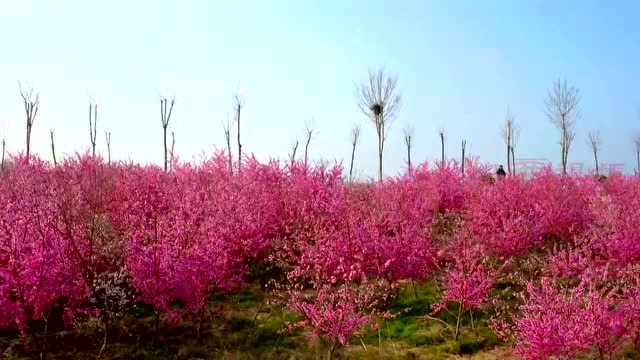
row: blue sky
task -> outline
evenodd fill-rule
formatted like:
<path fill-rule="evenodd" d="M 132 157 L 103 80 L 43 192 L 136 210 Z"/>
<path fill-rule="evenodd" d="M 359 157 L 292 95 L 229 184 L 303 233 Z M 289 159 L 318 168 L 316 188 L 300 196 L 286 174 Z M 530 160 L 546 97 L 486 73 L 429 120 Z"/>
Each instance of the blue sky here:
<path fill-rule="evenodd" d="M 631 139 L 640 127 L 640 1 L 600 1 L 355 1 L 112 1 L 4 1 L 0 15 L 0 135 L 6 138 L 10 152 L 24 149 L 24 118 L 17 80 L 32 84 L 41 93 L 41 109 L 33 130 L 33 149 L 49 160 L 49 129 L 55 129 L 57 152 L 70 154 L 89 147 L 87 110 L 90 96 L 98 101 L 98 151 L 105 153 L 104 129 L 112 131 L 112 157 L 160 164 L 162 159 L 162 131 L 159 112 L 159 95 L 176 96 L 177 102 L 170 126 L 176 134 L 176 151 L 184 160 L 224 147 L 222 124 L 231 114 L 231 94 L 238 84 L 246 99 L 242 120 L 243 149 L 265 160 L 271 157 L 285 158 L 296 138 L 303 140 L 305 120 L 315 118 L 319 132 L 309 148 L 312 159 L 348 160 L 350 130 L 356 123 L 362 127 L 362 138 L 355 164 L 365 177 L 376 174 L 376 131 L 358 111 L 354 98 L 355 83 L 366 79 L 369 67 L 381 65 L 398 74 L 403 103 L 386 145 L 385 174 L 394 175 L 404 167 L 403 128 L 411 125 L 415 130 L 414 162 L 439 158 L 438 128 L 446 130 L 448 157 L 459 156 L 461 139 L 467 139 L 468 152 L 490 163 L 506 163 L 500 129 L 508 105 L 521 129 L 516 158 L 546 158 L 558 164 L 560 156 L 557 132 L 545 117 L 544 99 L 554 80 L 561 76 L 580 89 L 582 115 L 569 161 L 592 163 L 585 137 L 590 129 L 600 129 L 603 142 L 601 162 L 625 162 L 630 172 L 636 161 Z"/>

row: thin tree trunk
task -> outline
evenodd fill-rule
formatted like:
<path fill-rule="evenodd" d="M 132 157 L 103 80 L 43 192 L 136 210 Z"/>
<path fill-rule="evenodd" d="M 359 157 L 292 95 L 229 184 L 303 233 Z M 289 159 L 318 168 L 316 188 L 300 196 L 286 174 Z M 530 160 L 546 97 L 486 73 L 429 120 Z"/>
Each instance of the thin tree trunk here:
<path fill-rule="evenodd" d="M 640 151 L 637 151 L 637 168 L 639 175 L 640 173 Z M 4 140 L 3 142 L 3 164 L 4 162 Z"/>
<path fill-rule="evenodd" d="M 596 175 L 599 176 L 599 166 L 598 161 L 597 152 L 594 148 L 594 156 L 596 172 Z"/>
<path fill-rule="evenodd" d="M 409 174 L 413 173 L 412 172 L 411 154 L 411 145 L 409 144 L 407 144 L 407 166 Z"/>
<path fill-rule="evenodd" d="M 507 167 L 508 165 L 507 173 L 511 173 L 511 147 L 508 143 L 507 146 Z"/>
<path fill-rule="evenodd" d="M 48 335 L 48 322 L 50 317 L 51 311 L 51 307 L 49 307 L 47 314 L 47 315 L 44 319 L 45 324 L 44 329 L 44 335 L 43 344 L 41 348 L 40 356 L 40 360 L 45 360 L 46 358 L 47 345 Z"/>
<path fill-rule="evenodd" d="M 304 153 L 304 163 L 305 167 L 307 166 L 308 162 L 308 150 L 311 139 L 311 136 L 308 136 L 306 141 Z"/>
<path fill-rule="evenodd" d="M 233 163 L 232 165 L 233 160 L 232 156 L 231 143 L 230 135 L 227 131 L 226 133 L 226 137 L 228 154 L 228 162 L 229 174 L 232 175 L 233 173 Z"/>
<path fill-rule="evenodd" d="M 466 140 L 462 140 L 462 150 L 461 169 L 462 175 L 464 178 L 465 172 L 465 158 L 466 144 Z"/>
<path fill-rule="evenodd" d="M 159 327 L 160 313 L 157 309 L 155 312 L 154 327 L 154 331 L 151 343 L 152 346 L 155 345 L 155 344 L 158 334 Z"/>
<path fill-rule="evenodd" d="M 110 147 L 111 137 L 111 133 L 107 131 L 108 132 L 105 132 L 106 141 L 108 157 L 108 165 L 111 165 L 111 156 Z"/>
<path fill-rule="evenodd" d="M 351 159 L 350 163 L 349 178 L 349 183 L 352 183 L 353 179 L 353 175 L 354 159 L 355 155 L 356 143 L 353 143 L 352 146 Z M 640 168 L 640 159 L 639 161 L 639 170 Z M 4 150 L 3 153 L 4 155 Z"/>
<path fill-rule="evenodd" d="M 108 321 L 105 317 L 102 322 L 103 322 L 103 332 L 104 330 L 103 342 L 100 350 L 98 354 L 97 359 L 100 359 L 105 350 L 107 345 L 108 329 Z"/>
<path fill-rule="evenodd" d="M 379 182 L 382 182 L 383 180 L 383 152 L 381 142 L 380 140 L 379 149 L 378 159 L 379 161 Z"/>
<path fill-rule="evenodd" d="M 444 168 L 445 162 L 445 150 L 444 137 L 444 133 L 442 132 L 440 133 L 441 143 L 441 163 Z"/>
<path fill-rule="evenodd" d="M 31 126 L 27 125 L 26 142 L 26 153 L 27 163 L 30 155 L 30 148 L 31 130 Z"/>
<path fill-rule="evenodd" d="M 167 171 L 168 167 L 168 156 L 167 137 L 167 127 L 163 128 L 164 149 L 164 171 Z"/>
<path fill-rule="evenodd" d="M 459 338 L 461 317 L 462 317 L 462 308 L 463 308 L 462 304 L 459 304 L 459 308 L 457 317 L 455 333 L 455 341 L 458 341 Z"/>
<path fill-rule="evenodd" d="M 516 176 L 516 167 L 514 151 L 514 148 L 515 147 L 511 146 L 511 159 L 512 163 L 511 170 L 514 176 L 515 174 Z"/>
<path fill-rule="evenodd" d="M 5 166 L 5 157 L 6 143 L 4 138 L 2 141 L 2 157 L 0 166 L 0 170 L 3 170 Z M 639 159 L 639 163 L 640 165 L 640 161 Z"/>
<path fill-rule="evenodd" d="M 57 162 L 55 150 L 54 139 L 54 133 L 52 130 L 50 133 L 51 145 L 53 160 L 54 166 L 57 166 Z"/>
<path fill-rule="evenodd" d="M 242 148 L 240 134 L 240 130 L 241 110 L 241 106 L 239 103 L 237 106 L 237 135 L 238 155 L 238 170 L 239 174 L 241 172 L 242 154 Z"/>

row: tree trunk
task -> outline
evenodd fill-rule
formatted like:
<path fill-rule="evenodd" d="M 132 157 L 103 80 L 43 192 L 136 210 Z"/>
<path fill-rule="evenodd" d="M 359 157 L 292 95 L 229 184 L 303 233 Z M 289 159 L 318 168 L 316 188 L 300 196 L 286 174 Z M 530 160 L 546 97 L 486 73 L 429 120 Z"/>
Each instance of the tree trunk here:
<path fill-rule="evenodd" d="M 237 135 L 238 155 L 238 173 L 242 172 L 241 171 L 242 151 L 242 147 L 240 137 L 240 132 L 241 106 L 242 105 L 238 104 L 237 109 Z"/>
<path fill-rule="evenodd" d="M 307 166 L 308 162 L 308 150 L 311 139 L 311 136 L 308 136 L 307 139 L 305 146 L 304 155 L 304 163 L 305 167 Z"/>
<path fill-rule="evenodd" d="M 58 165 L 57 164 L 57 160 L 56 157 L 54 141 L 54 133 L 52 130 L 50 133 L 51 142 L 51 146 L 53 159 L 54 166 Z"/>
<path fill-rule="evenodd" d="M 351 159 L 350 163 L 349 178 L 349 183 L 352 183 L 353 179 L 353 173 L 354 159 L 355 155 L 356 143 L 353 143 L 352 146 Z M 640 164 L 640 160 L 639 159 L 639 164 Z M 639 166 L 640 169 L 640 165 Z"/>
<path fill-rule="evenodd" d="M 462 142 L 462 152 L 461 165 L 461 169 L 462 175 L 464 178 L 465 170 L 465 158 L 466 142 L 464 139 Z"/>
<path fill-rule="evenodd" d="M 31 131 L 31 126 L 29 125 L 27 125 L 26 138 L 26 153 L 27 163 L 30 155 L 30 149 Z"/>
<path fill-rule="evenodd" d="M 507 173 L 511 174 L 511 147 L 508 143 L 507 146 L 507 167 L 508 165 Z"/>
<path fill-rule="evenodd" d="M 599 176 L 599 166 L 597 152 L 594 148 L 594 156 L 596 172 L 596 175 Z"/>
<path fill-rule="evenodd" d="M 5 151 L 6 143 L 4 139 L 2 141 L 2 157 L 0 166 L 0 170 L 3 170 L 5 165 Z"/>
<path fill-rule="evenodd" d="M 514 154 L 514 148 L 512 145 L 511 150 L 511 159 L 512 163 L 511 170 L 514 176 L 515 175 L 516 175 L 515 155 Z"/>
<path fill-rule="evenodd" d="M 382 182 L 383 180 L 383 149 L 381 144 L 382 140 L 380 138 L 379 143 L 379 159 L 378 157 L 379 163 L 379 182 Z"/>
<path fill-rule="evenodd" d="M 407 144 L 407 168 L 410 175 L 412 172 L 411 154 L 411 145 L 409 144 Z"/>
<path fill-rule="evenodd" d="M 103 342 L 100 350 L 97 356 L 97 359 L 100 359 L 105 350 L 107 345 L 108 329 L 108 321 L 105 317 L 105 319 L 103 319 L 103 329 L 104 333 Z"/>
<path fill-rule="evenodd" d="M 164 145 L 164 171 L 167 171 L 168 167 L 168 158 L 167 139 L 167 128 L 165 127 L 163 127 Z"/>
<path fill-rule="evenodd" d="M 445 152 L 444 137 L 444 133 L 442 133 L 440 134 L 441 140 L 441 161 L 443 168 L 445 164 Z"/>

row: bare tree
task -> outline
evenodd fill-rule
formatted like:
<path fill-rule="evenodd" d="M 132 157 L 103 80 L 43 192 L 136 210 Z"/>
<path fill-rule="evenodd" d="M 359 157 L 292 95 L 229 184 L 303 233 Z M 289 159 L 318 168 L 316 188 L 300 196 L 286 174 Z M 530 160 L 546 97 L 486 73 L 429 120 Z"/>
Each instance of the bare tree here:
<path fill-rule="evenodd" d="M 461 172 L 463 177 L 464 177 L 465 171 L 465 161 L 466 143 L 467 143 L 465 139 L 462 140 L 461 148 L 462 152 L 461 161 Z"/>
<path fill-rule="evenodd" d="M 308 151 L 309 145 L 315 133 L 315 119 L 313 119 L 309 122 L 305 121 L 305 135 L 306 139 L 304 153 L 304 161 L 305 167 L 308 163 Z"/>
<path fill-rule="evenodd" d="M 241 172 L 242 153 L 242 149 L 240 133 L 241 128 L 240 124 L 241 116 L 241 110 L 245 104 L 244 100 L 237 89 L 233 96 L 235 112 L 235 119 L 237 126 L 237 135 L 238 157 L 238 172 Z"/>
<path fill-rule="evenodd" d="M 515 146 L 512 146 L 511 149 L 511 162 L 512 160 L 511 170 L 513 175 L 516 175 L 515 155 L 514 152 Z"/>
<path fill-rule="evenodd" d="M 107 130 L 106 132 L 105 130 L 105 138 L 107 147 L 108 161 L 108 165 L 111 165 L 111 147 L 110 149 L 111 141 L 111 132 Z"/>
<path fill-rule="evenodd" d="M 89 131 L 90 139 L 92 147 L 92 156 L 95 157 L 96 144 L 97 136 L 97 104 L 92 102 L 89 107 Z M 92 117 L 92 109 L 93 111 L 93 120 Z"/>
<path fill-rule="evenodd" d="M 637 171 L 639 175 L 640 173 L 640 133 L 633 138 L 633 142 L 635 147 L 637 162 Z"/>
<path fill-rule="evenodd" d="M 290 158 L 292 168 L 295 162 L 296 153 L 299 145 L 299 143 L 298 139 L 296 139 L 292 146 L 292 152 Z"/>
<path fill-rule="evenodd" d="M 413 136 L 414 132 L 413 128 L 409 127 L 408 127 L 403 130 L 404 135 L 404 139 L 406 147 L 407 155 L 407 168 L 410 175 L 412 172 L 411 151 Z"/>
<path fill-rule="evenodd" d="M 2 157 L 0 165 L 0 170 L 3 170 L 5 166 L 5 157 L 6 143 L 4 137 L 2 140 Z"/>
<path fill-rule="evenodd" d="M 359 85 L 356 92 L 357 101 L 360 109 L 371 121 L 374 125 L 377 133 L 378 140 L 379 181 L 382 182 L 383 172 L 383 152 L 387 133 L 398 112 L 401 99 L 400 93 L 397 89 L 397 74 L 387 74 L 383 66 L 376 70 L 369 70 L 369 77 L 368 81 Z"/>
<path fill-rule="evenodd" d="M 232 175 L 233 173 L 233 164 L 231 146 L 231 121 L 230 123 L 229 118 L 227 115 L 227 122 L 223 124 L 223 127 L 225 135 L 227 147 L 228 163 L 229 174 Z"/>
<path fill-rule="evenodd" d="M 57 166 L 57 161 L 55 149 L 54 138 L 54 130 L 50 130 L 50 134 L 51 146 L 53 160 L 54 166 Z"/>
<path fill-rule="evenodd" d="M 352 146 L 351 157 L 349 173 L 349 183 L 352 183 L 353 177 L 354 162 L 355 152 L 356 146 L 359 140 L 360 132 L 360 127 L 355 125 L 352 129 L 351 134 L 351 144 Z"/>
<path fill-rule="evenodd" d="M 599 170 L 598 153 L 600 149 L 601 145 L 601 139 L 600 134 L 598 130 L 593 130 L 588 133 L 588 143 L 590 146 L 592 150 L 594 157 L 596 173 L 596 175 L 599 175 Z"/>
<path fill-rule="evenodd" d="M 441 163 L 443 167 L 445 164 L 445 134 L 443 129 L 440 129 L 439 131 L 439 135 L 441 142 Z"/>
<path fill-rule="evenodd" d="M 580 116 L 580 112 L 578 107 L 580 100 L 579 90 L 573 86 L 567 85 L 567 81 L 558 79 L 554 84 L 552 89 L 549 92 L 545 103 L 548 117 L 551 122 L 560 132 L 561 158 L 563 174 L 566 174 L 567 170 L 568 154 L 572 143 L 575 137 L 574 126 L 575 122 Z"/>
<path fill-rule="evenodd" d="M 30 148 L 32 127 L 38 111 L 39 107 L 39 92 L 34 94 L 34 90 L 31 87 L 25 91 L 23 91 L 20 81 L 19 83 L 19 87 L 26 115 L 26 156 L 28 161 L 30 154 Z"/>
<path fill-rule="evenodd" d="M 171 99 L 170 106 L 167 113 L 167 106 L 168 100 L 165 98 L 161 98 L 161 117 L 163 130 L 164 148 L 164 170 L 167 171 L 168 167 L 168 159 L 167 136 L 167 128 L 169 124 L 171 117 L 173 108 L 175 104 L 175 98 Z"/>
<path fill-rule="evenodd" d="M 515 119 L 508 107 L 507 112 L 505 117 L 505 121 L 502 130 L 502 136 L 507 147 L 507 161 L 508 173 L 512 173 L 512 169 L 516 167 L 512 156 L 514 151 L 515 143 L 519 134 L 519 130 L 515 123 Z"/>

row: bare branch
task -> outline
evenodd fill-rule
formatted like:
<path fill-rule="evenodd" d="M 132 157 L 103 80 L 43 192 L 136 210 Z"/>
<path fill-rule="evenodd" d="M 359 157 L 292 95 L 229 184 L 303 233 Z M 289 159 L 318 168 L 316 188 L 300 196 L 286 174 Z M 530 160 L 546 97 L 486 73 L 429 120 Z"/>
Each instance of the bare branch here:
<path fill-rule="evenodd" d="M 401 96 L 397 88 L 397 74 L 387 74 L 383 66 L 376 70 L 370 69 L 368 81 L 361 84 L 356 88 L 356 97 L 358 106 L 364 115 L 368 117 L 375 127 L 378 138 L 379 172 L 379 181 L 382 181 L 382 161 L 384 146 L 389 128 L 397 116 L 401 100 Z"/>
<path fill-rule="evenodd" d="M 295 162 L 296 153 L 299 145 L 299 143 L 298 139 L 296 139 L 292 146 L 292 152 L 290 158 L 292 168 Z"/>
<path fill-rule="evenodd" d="M 304 154 L 304 161 L 305 167 L 308 163 L 308 151 L 309 145 L 311 141 L 315 134 L 315 119 L 312 118 L 311 121 L 305 121 L 305 136 L 306 138 Z"/>
<path fill-rule="evenodd" d="M 168 112 L 167 111 L 167 105 L 168 99 L 162 96 L 160 100 L 161 106 L 161 118 L 163 130 L 164 148 L 164 170 L 167 171 L 168 169 L 168 158 L 167 135 L 167 128 L 169 124 L 174 106 L 176 102 L 175 98 L 172 98 Z"/>

